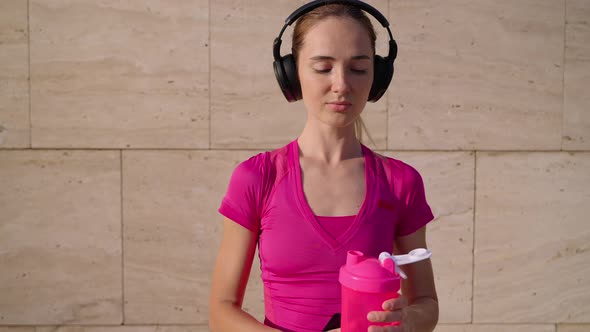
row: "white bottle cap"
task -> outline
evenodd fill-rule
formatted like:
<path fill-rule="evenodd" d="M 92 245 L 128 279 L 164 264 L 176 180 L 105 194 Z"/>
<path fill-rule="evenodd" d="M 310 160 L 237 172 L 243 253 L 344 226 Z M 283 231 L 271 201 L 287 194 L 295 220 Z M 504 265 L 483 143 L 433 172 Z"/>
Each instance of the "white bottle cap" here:
<path fill-rule="evenodd" d="M 403 279 L 407 279 L 407 277 L 403 271 L 399 267 L 399 266 L 413 263 L 427 259 L 431 257 L 433 253 L 429 250 L 424 248 L 418 248 L 411 251 L 407 254 L 401 255 L 392 255 L 387 252 L 383 252 L 379 255 L 379 259 L 382 264 L 385 259 L 392 259 L 395 263 L 395 267 L 396 271 Z"/>

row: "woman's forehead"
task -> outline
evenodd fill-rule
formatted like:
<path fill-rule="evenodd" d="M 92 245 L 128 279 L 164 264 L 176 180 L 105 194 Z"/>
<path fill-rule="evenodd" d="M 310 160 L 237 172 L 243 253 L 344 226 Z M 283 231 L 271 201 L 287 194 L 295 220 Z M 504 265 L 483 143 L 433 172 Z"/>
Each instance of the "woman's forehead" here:
<path fill-rule="evenodd" d="M 304 37 L 303 47 L 301 51 L 307 53 L 314 53 L 314 55 L 333 56 L 336 54 L 351 54 L 351 56 L 368 55 L 372 53 L 372 49 L 370 37 L 366 28 L 359 23 L 352 19 L 346 18 L 337 18 L 328 18 L 316 23 L 307 33 Z"/>

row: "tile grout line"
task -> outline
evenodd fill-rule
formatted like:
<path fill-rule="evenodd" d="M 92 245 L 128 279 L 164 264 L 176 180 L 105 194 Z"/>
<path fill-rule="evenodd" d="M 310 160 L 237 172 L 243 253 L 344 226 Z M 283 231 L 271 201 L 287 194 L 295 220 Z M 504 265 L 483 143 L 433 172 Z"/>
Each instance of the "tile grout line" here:
<path fill-rule="evenodd" d="M 123 188 L 123 149 L 119 150 L 120 164 L 120 204 L 121 226 L 120 230 L 121 238 L 121 292 L 122 298 L 121 306 L 122 320 L 121 325 L 125 325 L 125 274 L 124 263 L 125 259 L 124 250 L 124 219 Z"/>
<path fill-rule="evenodd" d="M 566 58 L 567 36 L 567 0 L 563 0 L 564 2 L 564 18 L 563 39 L 564 43 L 563 47 L 562 60 L 562 95 L 561 124 L 560 128 L 561 132 L 560 139 L 560 150 L 563 151 L 564 145 L 564 141 L 565 109 L 565 82 Z"/>
<path fill-rule="evenodd" d="M 30 35 L 31 37 L 30 20 L 30 0 L 27 0 L 27 29 L 28 55 L 27 53 L 28 61 L 28 73 L 27 77 L 28 85 L 28 93 L 29 91 L 28 99 L 29 103 L 28 107 L 29 123 L 29 147 L 31 150 L 33 146 L 32 143 L 32 114 L 31 99 L 32 101 L 31 95 L 32 93 L 31 86 L 31 40 Z"/>
<path fill-rule="evenodd" d="M 473 180 L 474 178 L 473 190 L 474 188 L 473 197 L 473 216 L 472 220 L 473 224 L 472 241 L 472 284 L 471 307 L 471 324 L 475 324 L 474 323 L 475 291 L 475 262 L 476 240 L 476 213 L 477 191 L 477 169 L 478 151 L 474 151 L 474 173 Z"/>

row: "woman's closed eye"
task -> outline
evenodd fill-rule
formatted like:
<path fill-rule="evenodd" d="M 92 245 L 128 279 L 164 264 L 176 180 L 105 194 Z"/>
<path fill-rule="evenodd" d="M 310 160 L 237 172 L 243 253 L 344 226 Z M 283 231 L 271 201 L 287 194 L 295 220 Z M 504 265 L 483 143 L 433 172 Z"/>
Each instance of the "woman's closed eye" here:
<path fill-rule="evenodd" d="M 332 70 L 329 68 L 323 68 L 317 69 L 319 68 L 314 68 L 314 71 L 317 73 L 328 73 Z"/>
<path fill-rule="evenodd" d="M 369 71 L 367 69 L 355 68 L 350 68 L 350 70 L 352 73 L 359 74 L 365 74 Z M 315 68 L 313 69 L 316 73 L 320 73 L 323 74 L 331 72 L 331 68 Z"/>

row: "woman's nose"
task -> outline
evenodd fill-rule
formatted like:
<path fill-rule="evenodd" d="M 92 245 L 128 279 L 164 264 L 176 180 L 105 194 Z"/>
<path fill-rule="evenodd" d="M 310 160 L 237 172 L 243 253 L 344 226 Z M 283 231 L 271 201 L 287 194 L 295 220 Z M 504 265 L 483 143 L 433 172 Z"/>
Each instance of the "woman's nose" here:
<path fill-rule="evenodd" d="M 349 91 L 351 87 L 349 82 L 350 78 L 345 70 L 341 69 L 342 70 L 334 70 L 333 72 L 332 83 L 332 91 L 336 93 L 342 94 Z"/>

